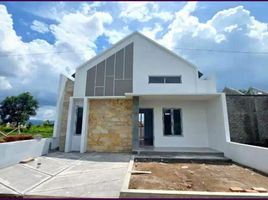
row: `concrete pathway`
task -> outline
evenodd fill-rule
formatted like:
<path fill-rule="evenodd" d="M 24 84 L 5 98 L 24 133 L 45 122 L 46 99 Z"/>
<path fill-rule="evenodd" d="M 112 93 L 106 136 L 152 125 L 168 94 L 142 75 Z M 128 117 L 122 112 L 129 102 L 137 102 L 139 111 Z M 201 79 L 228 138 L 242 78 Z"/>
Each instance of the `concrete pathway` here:
<path fill-rule="evenodd" d="M 108 153 L 85 153 L 87 154 L 54 152 L 44 156 L 36 158 L 35 160 L 26 164 L 18 164 L 5 168 L 0 169 L 0 195 L 5 194 L 31 196 L 48 196 L 71 197 L 119 197 L 120 190 L 125 176 L 130 158 L 130 155 L 126 154 Z"/>

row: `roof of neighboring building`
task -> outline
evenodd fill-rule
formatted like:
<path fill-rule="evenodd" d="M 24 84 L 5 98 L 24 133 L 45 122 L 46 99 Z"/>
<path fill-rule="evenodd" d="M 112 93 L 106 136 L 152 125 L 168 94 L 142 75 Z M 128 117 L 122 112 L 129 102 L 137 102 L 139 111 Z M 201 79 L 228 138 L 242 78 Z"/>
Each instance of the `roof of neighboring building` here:
<path fill-rule="evenodd" d="M 268 94 L 268 92 L 264 90 L 253 87 L 250 87 L 248 90 L 249 93 L 253 95 L 257 95 Z"/>
<path fill-rule="evenodd" d="M 227 94 L 231 94 L 244 95 L 244 93 L 240 92 L 240 91 L 233 88 L 227 87 L 226 86 L 223 90 L 223 92 Z"/>
<path fill-rule="evenodd" d="M 268 93 L 267 91 L 253 87 L 248 87 L 250 88 L 244 91 L 246 92 L 242 92 L 236 89 L 228 87 L 225 87 L 223 90 L 224 93 L 234 95 L 234 94 L 237 95 L 267 95 Z"/>

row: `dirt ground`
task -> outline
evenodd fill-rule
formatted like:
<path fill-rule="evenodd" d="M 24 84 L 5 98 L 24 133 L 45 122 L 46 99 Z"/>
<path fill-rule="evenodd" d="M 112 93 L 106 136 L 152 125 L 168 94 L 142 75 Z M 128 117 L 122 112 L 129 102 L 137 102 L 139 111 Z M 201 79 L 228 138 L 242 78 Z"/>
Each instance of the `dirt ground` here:
<path fill-rule="evenodd" d="M 151 171 L 151 174 L 141 174 L 137 175 L 132 174 L 129 187 L 131 189 L 148 189 L 169 190 L 192 191 L 200 191 L 223 192 L 230 192 L 229 187 L 240 187 L 243 189 L 249 189 L 253 187 L 262 187 L 268 190 L 268 177 L 249 169 L 233 164 L 217 164 L 183 163 L 170 163 L 148 162 L 134 162 L 133 170 Z"/>

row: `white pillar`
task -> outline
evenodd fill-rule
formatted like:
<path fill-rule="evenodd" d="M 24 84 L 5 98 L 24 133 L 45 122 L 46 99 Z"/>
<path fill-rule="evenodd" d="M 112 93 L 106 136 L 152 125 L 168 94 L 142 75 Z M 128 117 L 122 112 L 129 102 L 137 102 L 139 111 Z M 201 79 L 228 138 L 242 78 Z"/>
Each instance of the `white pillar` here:
<path fill-rule="evenodd" d="M 54 125 L 53 131 L 52 148 L 53 149 L 57 148 L 59 145 L 60 129 L 61 122 L 62 116 L 63 105 L 64 97 L 64 91 L 67 79 L 68 78 L 61 74 L 60 76 L 58 92 L 57 102 L 56 109 L 56 113 Z"/>
<path fill-rule="evenodd" d="M 74 101 L 72 97 L 70 97 L 69 107 L 68 111 L 67 128 L 66 135 L 65 148 L 65 152 L 70 152 L 71 150 L 72 139 L 74 123 L 73 120 L 74 122 Z"/>
<path fill-rule="evenodd" d="M 83 107 L 83 112 L 82 129 L 81 139 L 80 148 L 80 153 L 82 153 L 86 152 L 87 148 L 87 144 L 88 128 L 88 123 L 89 107 L 89 102 L 87 98 L 84 98 Z"/>

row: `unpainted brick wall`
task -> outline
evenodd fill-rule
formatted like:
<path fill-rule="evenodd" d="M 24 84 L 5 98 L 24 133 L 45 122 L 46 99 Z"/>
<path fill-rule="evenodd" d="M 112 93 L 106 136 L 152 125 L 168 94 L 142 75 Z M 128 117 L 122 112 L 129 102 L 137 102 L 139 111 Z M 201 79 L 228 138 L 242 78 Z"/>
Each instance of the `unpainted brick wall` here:
<path fill-rule="evenodd" d="M 259 144 L 263 145 L 268 146 L 268 95 L 226 95 L 229 122 L 231 141 L 248 144 L 254 144 L 259 145 Z"/>

